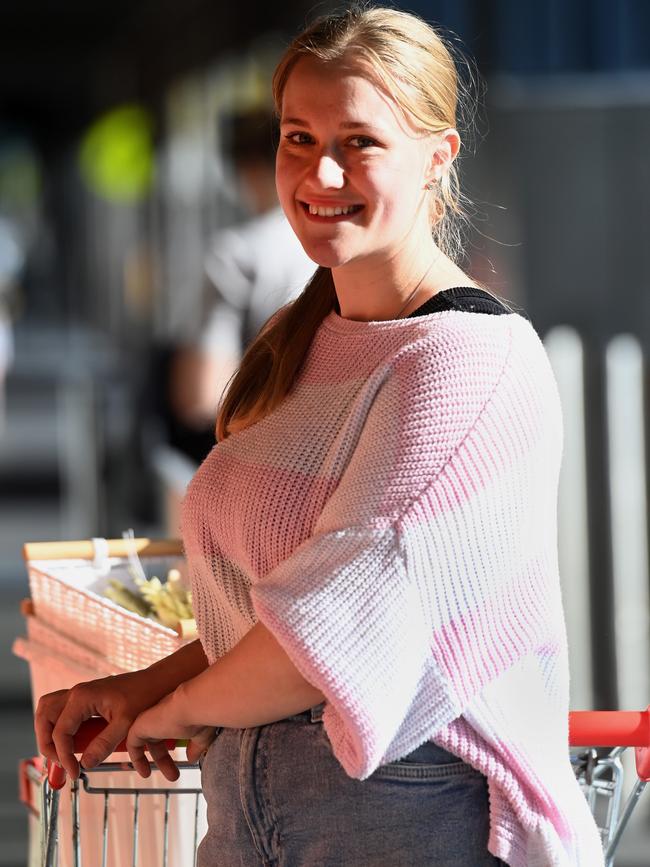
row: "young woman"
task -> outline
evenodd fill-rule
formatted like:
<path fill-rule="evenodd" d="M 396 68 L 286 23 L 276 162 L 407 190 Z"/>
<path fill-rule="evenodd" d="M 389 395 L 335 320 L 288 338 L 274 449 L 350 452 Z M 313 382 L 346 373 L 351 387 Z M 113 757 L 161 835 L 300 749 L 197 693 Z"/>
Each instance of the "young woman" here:
<path fill-rule="evenodd" d="M 300 297 L 273 316 L 248 351 L 222 403 L 218 423 L 219 442 L 200 468 L 186 496 L 183 531 L 201 640 L 147 670 L 51 694 L 38 706 L 37 727 L 41 751 L 78 774 L 70 738 L 83 718 L 97 712 L 110 726 L 81 759 L 87 767 L 102 759 L 126 731 L 133 765 L 145 776 L 150 772 L 145 747 L 170 779 L 177 772 L 160 739 L 188 736 L 190 758 L 200 755 L 210 828 L 198 852 L 201 867 L 265 864 L 292 867 L 480 867 L 502 863 L 519 867 L 596 867 L 603 862 L 596 828 L 570 768 L 568 757 L 567 657 L 556 553 L 556 500 L 562 433 L 559 399 L 546 354 L 531 324 L 490 295 L 455 264 L 451 217 L 461 212 L 454 162 L 461 144 L 456 128 L 458 83 L 454 62 L 440 35 L 412 14 L 371 7 L 322 18 L 292 43 L 275 72 L 274 91 L 282 129 L 277 158 L 277 186 L 283 208 L 303 248 L 320 267 Z"/>

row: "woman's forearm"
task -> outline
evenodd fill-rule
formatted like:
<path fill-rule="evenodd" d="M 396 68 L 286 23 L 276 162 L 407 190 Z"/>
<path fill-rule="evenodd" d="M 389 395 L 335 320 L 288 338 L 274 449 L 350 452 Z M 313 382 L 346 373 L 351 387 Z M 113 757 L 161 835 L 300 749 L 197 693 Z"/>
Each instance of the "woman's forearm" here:
<path fill-rule="evenodd" d="M 174 695 L 174 702 L 187 725 L 209 725 L 242 728 L 266 724 L 303 711 L 323 701 L 323 694 L 304 679 L 270 631 L 260 622 L 255 625 L 233 649 L 193 678 L 181 684 Z"/>
<path fill-rule="evenodd" d="M 158 699 L 174 691 L 180 684 L 197 676 L 208 667 L 208 661 L 203 650 L 200 640 L 197 639 L 153 664 L 143 671 L 148 675 L 151 688 L 161 693 Z"/>

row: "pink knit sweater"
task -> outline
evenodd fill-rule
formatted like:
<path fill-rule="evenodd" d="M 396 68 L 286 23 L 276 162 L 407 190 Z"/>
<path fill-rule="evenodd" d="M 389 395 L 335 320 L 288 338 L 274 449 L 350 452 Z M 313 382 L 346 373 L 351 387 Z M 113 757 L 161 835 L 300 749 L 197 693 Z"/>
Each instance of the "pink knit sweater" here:
<path fill-rule="evenodd" d="M 490 792 L 490 851 L 514 867 L 597 867 L 603 863 L 597 829 L 572 773 L 568 757 L 568 664 L 557 560 L 556 498 L 562 445 L 562 418 L 556 386 L 544 348 L 530 322 L 516 314 L 493 316 L 453 310 L 393 321 L 357 322 L 330 313 L 319 328 L 291 395 L 273 413 L 214 447 L 193 480 L 184 504 L 183 535 L 192 573 L 194 605 L 203 647 L 211 663 L 234 646 L 259 618 L 271 630 L 304 677 L 326 695 L 324 726 L 337 759 L 349 775 L 364 780 L 381 764 L 401 758 L 430 738 L 486 775 Z"/>

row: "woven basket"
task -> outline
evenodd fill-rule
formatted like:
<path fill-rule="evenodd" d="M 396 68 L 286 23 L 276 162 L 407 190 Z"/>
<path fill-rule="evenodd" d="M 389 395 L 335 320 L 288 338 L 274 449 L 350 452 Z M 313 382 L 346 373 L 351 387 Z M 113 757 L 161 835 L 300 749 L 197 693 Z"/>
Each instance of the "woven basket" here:
<path fill-rule="evenodd" d="M 71 640 L 78 650 L 71 652 L 69 646 L 64 655 L 77 659 L 79 650 L 93 651 L 113 671 L 128 671 L 145 668 L 187 643 L 176 631 L 123 608 L 102 595 L 110 579 L 117 578 L 128 586 L 133 586 L 128 566 L 126 543 L 122 540 L 109 540 L 107 549 L 110 572 L 105 574 L 93 565 L 94 548 L 91 542 L 47 543 L 30 543 L 23 548 L 28 570 L 31 596 L 37 618 L 35 629 L 45 625 L 54 629 L 60 638 Z M 171 541 L 153 542 L 146 540 L 134 540 L 143 566 L 148 575 L 157 574 L 162 578 L 169 568 L 184 568 L 180 543 Z"/>

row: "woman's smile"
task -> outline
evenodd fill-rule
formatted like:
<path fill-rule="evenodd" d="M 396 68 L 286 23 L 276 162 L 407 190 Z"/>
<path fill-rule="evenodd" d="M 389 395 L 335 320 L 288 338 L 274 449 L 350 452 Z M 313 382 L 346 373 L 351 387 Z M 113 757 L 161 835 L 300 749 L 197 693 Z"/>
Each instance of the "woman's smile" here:
<path fill-rule="evenodd" d="M 326 204 L 309 201 L 311 202 L 298 201 L 306 217 L 312 222 L 330 223 L 337 222 L 350 221 L 364 209 L 364 205 L 360 204 L 352 204 L 332 202 Z"/>

